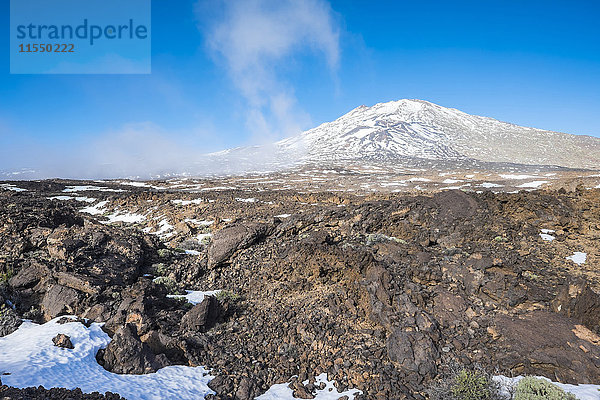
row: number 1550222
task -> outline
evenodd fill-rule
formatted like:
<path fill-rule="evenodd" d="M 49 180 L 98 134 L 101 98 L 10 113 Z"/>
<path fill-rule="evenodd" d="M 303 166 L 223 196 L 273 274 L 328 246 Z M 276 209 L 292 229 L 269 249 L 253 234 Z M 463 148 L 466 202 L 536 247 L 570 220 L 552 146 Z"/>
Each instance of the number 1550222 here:
<path fill-rule="evenodd" d="M 65 53 L 74 53 L 74 44 L 31 44 L 19 44 L 19 52 L 21 53 L 25 52 L 32 53 L 38 52 L 42 53 L 46 52 Z"/>

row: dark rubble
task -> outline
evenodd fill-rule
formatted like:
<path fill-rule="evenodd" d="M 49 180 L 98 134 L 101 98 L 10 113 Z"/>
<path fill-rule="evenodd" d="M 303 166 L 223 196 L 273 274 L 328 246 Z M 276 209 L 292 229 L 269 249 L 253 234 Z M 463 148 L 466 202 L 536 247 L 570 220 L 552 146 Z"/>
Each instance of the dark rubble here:
<path fill-rule="evenodd" d="M 298 397 L 311 398 L 312 385 L 300 384 L 325 371 L 340 389 L 359 388 L 364 394 L 358 399 L 425 399 L 427 387 L 451 365 L 480 365 L 491 373 L 543 375 L 567 383 L 600 383 L 600 283 L 595 266 L 600 258 L 600 190 L 588 190 L 505 193 L 470 193 L 452 191 L 416 196 L 385 194 L 363 196 L 335 193 L 306 194 L 290 191 L 245 192 L 223 191 L 202 194 L 214 201 L 177 208 L 170 199 L 193 196 L 136 189 L 129 192 L 92 194 L 138 210 L 150 199 L 166 215 L 184 214 L 188 217 L 215 219 L 211 244 L 197 244 L 198 256 L 180 252 L 198 232 L 192 227 L 182 227 L 168 245 L 132 224 L 101 224 L 102 218 L 80 213 L 81 203 L 47 200 L 48 194 L 63 189 L 57 182 L 29 183 L 28 192 L 0 192 L 0 271 L 6 279 L 0 284 L 0 299 L 6 310 L 0 316 L 0 332 L 4 335 L 16 330 L 22 317 L 42 322 L 67 313 L 85 318 L 76 323 L 102 322 L 114 341 L 96 357 L 106 369 L 119 373 L 148 373 L 167 365 L 201 365 L 213 368 L 215 399 L 251 399 L 298 374 L 291 384 Z M 165 296 L 181 289 L 224 290 L 196 306 Z M 580 266 L 564 259 L 576 250 L 588 253 L 587 263 Z M 539 237 L 541 227 L 554 230 L 555 241 L 546 243 Z M 16 399 L 25 391 L 3 387 L 0 394 Z M 233 200 L 237 197 L 257 197 L 253 204 Z M 63 398 L 89 398 L 79 394 Z M 286 211 L 290 217 L 273 217 Z"/>

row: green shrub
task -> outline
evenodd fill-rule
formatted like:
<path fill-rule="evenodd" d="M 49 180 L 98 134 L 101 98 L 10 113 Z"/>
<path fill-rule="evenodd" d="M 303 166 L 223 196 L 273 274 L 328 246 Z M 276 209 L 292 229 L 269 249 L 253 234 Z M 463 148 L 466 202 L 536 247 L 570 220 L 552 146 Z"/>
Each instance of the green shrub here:
<path fill-rule="evenodd" d="M 185 294 L 185 292 L 182 293 L 176 281 L 168 277 L 161 276 L 154 279 L 153 278 L 153 282 L 156 284 L 164 285 L 167 289 L 170 295 L 171 294 Z"/>
<path fill-rule="evenodd" d="M 9 268 L 6 272 L 4 272 L 0 273 L 0 282 L 7 282 L 14 274 L 13 270 Z"/>
<path fill-rule="evenodd" d="M 153 264 L 152 267 L 153 273 L 157 276 L 165 276 L 168 272 L 168 267 L 163 263 L 155 263 L 157 264 Z"/>
<path fill-rule="evenodd" d="M 241 296 L 239 294 L 226 290 L 222 290 L 215 295 L 216 299 L 220 301 L 224 301 L 226 300 L 235 302 L 236 301 L 240 300 Z"/>
<path fill-rule="evenodd" d="M 497 400 L 504 399 L 499 392 L 499 386 L 484 369 L 478 366 L 469 369 L 455 364 L 449 366 L 448 372 L 441 376 L 436 380 L 432 382 L 427 390 L 430 400 Z"/>
<path fill-rule="evenodd" d="M 157 252 L 159 257 L 161 258 L 165 258 L 170 256 L 171 255 L 171 251 L 168 249 L 158 249 Z"/>
<path fill-rule="evenodd" d="M 490 379 L 483 371 L 463 369 L 456 375 L 454 384 L 451 389 L 453 396 L 458 400 L 489 400 L 492 398 L 490 388 Z"/>
<path fill-rule="evenodd" d="M 532 377 L 525 377 L 519 381 L 515 389 L 514 400 L 576 400 L 577 398 L 572 394 L 564 392 L 562 389 L 548 381 L 543 379 Z"/>

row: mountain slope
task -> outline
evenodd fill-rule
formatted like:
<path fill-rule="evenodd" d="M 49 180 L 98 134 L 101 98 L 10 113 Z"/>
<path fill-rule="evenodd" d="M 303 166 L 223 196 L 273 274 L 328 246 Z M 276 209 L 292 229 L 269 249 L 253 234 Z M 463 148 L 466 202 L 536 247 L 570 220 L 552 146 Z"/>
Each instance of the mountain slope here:
<path fill-rule="evenodd" d="M 305 132 L 295 137 L 279 141 L 278 145 L 285 153 L 295 149 L 306 149 L 306 158 L 314 161 L 334 159 L 386 159 L 398 157 L 414 157 L 434 159 L 471 158 L 484 161 L 528 164 L 557 165 L 568 167 L 600 167 L 600 139 L 587 136 L 580 136 L 523 127 L 489 118 L 470 115 L 455 109 L 446 108 L 422 100 L 401 100 L 385 103 L 380 103 L 370 107 L 361 106 L 336 120 Z"/>
<path fill-rule="evenodd" d="M 229 163 L 254 169 L 271 169 L 310 162 L 323 163 L 334 161 L 390 161 L 413 158 L 439 160 L 476 160 L 488 162 L 539 165 L 555 165 L 572 168 L 600 169 L 600 139 L 588 136 L 580 136 L 519 126 L 485 117 L 470 115 L 455 109 L 447 108 L 421 100 L 400 100 L 375 105 L 371 107 L 360 106 L 332 122 L 326 123 L 297 135 L 266 146 L 256 146 L 233 149 L 213 154 L 221 165 Z"/>

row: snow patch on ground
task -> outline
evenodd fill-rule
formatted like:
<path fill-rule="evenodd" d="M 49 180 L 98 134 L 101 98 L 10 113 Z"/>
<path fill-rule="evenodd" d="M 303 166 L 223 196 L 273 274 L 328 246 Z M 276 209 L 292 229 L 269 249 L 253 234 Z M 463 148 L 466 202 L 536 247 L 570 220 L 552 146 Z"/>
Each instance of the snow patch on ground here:
<path fill-rule="evenodd" d="M 548 241 L 552 241 L 556 238 L 554 236 L 547 234 L 539 233 L 541 234 L 539 234 L 542 239 L 543 240 Z"/>
<path fill-rule="evenodd" d="M 462 180 L 454 179 L 444 179 L 446 180 L 442 181 L 442 184 L 453 184 L 457 183 L 462 182 Z"/>
<path fill-rule="evenodd" d="M 541 240 L 549 241 L 553 241 L 555 238 L 556 237 L 550 234 L 555 232 L 554 230 L 546 229 L 541 229 L 541 233 L 538 235 L 543 239 Z"/>
<path fill-rule="evenodd" d="M 543 379 L 557 386 L 566 392 L 574 394 L 578 400 L 598 400 L 600 397 L 600 385 L 586 384 L 574 385 L 555 382 L 545 377 L 539 376 L 535 378 Z M 494 376 L 493 380 L 500 384 L 501 391 L 501 395 L 510 398 L 510 389 L 516 386 L 519 381 L 524 377 L 522 376 L 511 378 L 504 376 Z"/>
<path fill-rule="evenodd" d="M 123 185 L 127 185 L 135 187 L 142 187 L 147 188 L 145 187 L 150 187 L 152 186 L 144 182 L 132 181 L 120 181 L 119 183 Z"/>
<path fill-rule="evenodd" d="M 186 290 L 187 295 L 167 295 L 167 297 L 174 298 L 184 298 L 190 303 L 194 305 L 198 304 L 202 302 L 206 296 L 214 296 L 218 294 L 222 290 L 206 291 L 196 291 Z"/>
<path fill-rule="evenodd" d="M 159 228 L 160 229 L 155 232 L 151 232 L 151 234 L 157 235 L 161 237 L 162 238 L 167 238 L 176 234 L 176 232 L 169 232 L 173 230 L 174 230 L 174 226 L 170 224 L 168 220 L 164 219 L 159 222 Z"/>
<path fill-rule="evenodd" d="M 441 190 L 459 190 L 463 187 L 461 186 L 446 186 L 448 187 L 443 187 L 439 189 Z"/>
<path fill-rule="evenodd" d="M 76 197 L 68 196 L 55 196 L 51 197 L 48 197 L 48 199 L 53 200 L 59 200 L 63 201 L 74 200 L 82 202 L 92 203 L 96 201 L 96 199 L 83 196 Z"/>
<path fill-rule="evenodd" d="M 138 223 L 143 221 L 147 218 L 144 215 L 126 212 L 115 211 L 114 213 L 107 216 L 108 220 L 107 224 L 108 223 L 120 222 L 131 223 Z"/>
<path fill-rule="evenodd" d="M 0 184 L 0 188 L 3 189 L 11 191 L 19 192 L 23 192 L 28 190 L 27 189 L 23 189 L 11 184 Z"/>
<path fill-rule="evenodd" d="M 91 206 L 81 209 L 80 212 L 85 213 L 87 213 L 93 215 L 100 215 L 104 213 L 105 212 L 104 208 L 108 202 L 109 201 L 102 201 L 93 206 Z"/>
<path fill-rule="evenodd" d="M 66 186 L 66 188 L 61 192 L 68 193 L 72 193 L 82 191 L 93 191 L 114 192 L 123 192 L 126 190 L 120 189 L 113 189 L 105 187 L 86 185 L 84 186 Z"/>
<path fill-rule="evenodd" d="M 548 183 L 548 181 L 531 181 L 533 182 L 529 182 L 516 186 L 519 188 L 537 188 L 544 184 Z"/>
<path fill-rule="evenodd" d="M 432 179 L 424 178 L 417 177 L 415 178 L 411 178 L 407 181 L 412 182 L 430 182 L 431 180 Z"/>
<path fill-rule="evenodd" d="M 574 252 L 574 254 L 565 258 L 568 260 L 570 260 L 579 265 L 581 265 L 585 263 L 586 262 L 587 254 L 588 253 L 578 252 Z"/>
<path fill-rule="evenodd" d="M 212 238 L 212 234 L 210 233 L 205 233 L 197 235 L 196 239 L 201 243 L 205 243 L 211 239 Z"/>
<path fill-rule="evenodd" d="M 155 373 L 140 375 L 122 375 L 109 372 L 97 363 L 95 356 L 98 350 L 107 346 L 110 341 L 109 337 L 101 328 L 101 324 L 94 323 L 88 328 L 77 322 L 58 324 L 59 317 L 40 326 L 26 320 L 15 332 L 0 339 L 0 353 L 2 360 L 0 372 L 10 373 L 2 376 L 3 384 L 19 388 L 43 386 L 47 388 L 58 387 L 73 389 L 79 387 L 83 392 L 90 393 L 96 391 L 103 393 L 108 391 L 119 394 L 130 400 L 138 400 L 185 399 L 189 400 L 202 399 L 209 394 L 215 393 L 207 385 L 212 378 L 204 367 L 171 366 L 163 368 Z M 60 333 L 68 335 L 74 346 L 74 350 L 54 346 L 51 339 Z"/>
<path fill-rule="evenodd" d="M 150 188 L 158 190 L 165 190 L 166 188 L 167 187 L 159 186 L 154 186 L 144 182 L 136 181 L 120 181 L 119 183 L 123 185 L 134 186 L 132 187 Z"/>
<path fill-rule="evenodd" d="M 502 187 L 504 186 L 499 184 L 487 182 L 484 182 L 477 186 L 487 188 L 497 188 Z"/>
<path fill-rule="evenodd" d="M 354 400 L 355 395 L 363 393 L 359 390 L 353 388 L 341 393 L 335 388 L 333 381 L 328 381 L 326 372 L 315 378 L 315 386 L 320 387 L 318 386 L 322 383 L 326 384 L 323 390 L 317 390 L 314 399 L 317 400 L 336 400 L 344 396 L 347 396 L 349 400 Z M 293 390 L 288 387 L 288 383 L 274 384 L 267 392 L 255 399 L 256 400 L 294 400 L 298 398 L 293 396 Z M 305 386 L 309 381 L 305 381 Z"/>
<path fill-rule="evenodd" d="M 239 202 L 252 203 L 256 202 L 258 200 L 255 198 L 235 198 L 235 200 Z"/>
<path fill-rule="evenodd" d="M 274 217 L 279 218 L 288 218 L 292 215 L 290 214 L 279 214 L 281 215 L 277 215 Z"/>
<path fill-rule="evenodd" d="M 538 176 L 522 174 L 521 175 L 513 174 L 501 174 L 500 177 L 504 179 L 521 180 L 535 178 Z"/>

